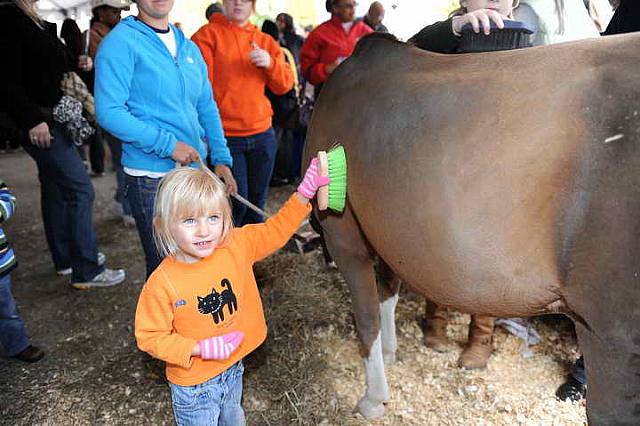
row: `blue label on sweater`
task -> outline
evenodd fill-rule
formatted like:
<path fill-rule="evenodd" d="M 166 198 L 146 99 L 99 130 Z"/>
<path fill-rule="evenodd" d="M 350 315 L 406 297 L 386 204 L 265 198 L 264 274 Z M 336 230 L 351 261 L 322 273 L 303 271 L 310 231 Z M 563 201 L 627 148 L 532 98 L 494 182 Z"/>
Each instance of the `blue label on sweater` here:
<path fill-rule="evenodd" d="M 176 308 L 186 305 L 187 302 L 183 299 L 181 299 L 176 302 L 175 303 Z"/>

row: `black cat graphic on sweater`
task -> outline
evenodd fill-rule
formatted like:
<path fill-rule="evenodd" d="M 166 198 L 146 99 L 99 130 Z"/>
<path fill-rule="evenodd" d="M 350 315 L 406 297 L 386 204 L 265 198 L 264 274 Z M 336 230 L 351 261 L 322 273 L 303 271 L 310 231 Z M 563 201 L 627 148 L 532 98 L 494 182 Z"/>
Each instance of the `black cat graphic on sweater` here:
<path fill-rule="evenodd" d="M 198 311 L 202 314 L 211 314 L 215 324 L 225 320 L 224 315 L 224 306 L 226 305 L 229 311 L 229 315 L 238 310 L 238 306 L 236 297 L 232 289 L 231 282 L 226 278 L 221 281 L 221 285 L 226 289 L 219 294 L 214 287 L 211 293 L 203 297 L 197 296 L 198 302 Z"/>

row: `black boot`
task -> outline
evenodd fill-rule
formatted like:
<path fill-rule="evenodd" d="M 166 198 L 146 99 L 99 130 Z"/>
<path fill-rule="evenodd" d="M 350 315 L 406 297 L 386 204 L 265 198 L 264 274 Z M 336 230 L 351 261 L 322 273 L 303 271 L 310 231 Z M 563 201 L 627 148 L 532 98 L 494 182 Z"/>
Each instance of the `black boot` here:
<path fill-rule="evenodd" d="M 30 345 L 26 349 L 11 357 L 11 358 L 19 360 L 25 362 L 33 363 L 39 361 L 44 357 L 45 353 L 40 349 L 34 346 Z"/>
<path fill-rule="evenodd" d="M 564 401 L 578 401 L 584 398 L 586 394 L 586 386 L 571 376 L 566 382 L 559 386 L 556 392 L 556 396 L 559 400 Z"/>

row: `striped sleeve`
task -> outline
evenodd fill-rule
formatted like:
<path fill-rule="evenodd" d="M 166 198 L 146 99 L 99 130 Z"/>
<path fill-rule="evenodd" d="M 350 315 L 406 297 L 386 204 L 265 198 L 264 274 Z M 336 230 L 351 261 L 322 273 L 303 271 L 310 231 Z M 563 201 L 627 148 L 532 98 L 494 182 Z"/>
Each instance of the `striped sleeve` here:
<path fill-rule="evenodd" d="M 6 184 L 0 179 L 0 223 L 10 218 L 13 214 L 15 210 L 15 202 L 16 200 L 9 190 Z"/>

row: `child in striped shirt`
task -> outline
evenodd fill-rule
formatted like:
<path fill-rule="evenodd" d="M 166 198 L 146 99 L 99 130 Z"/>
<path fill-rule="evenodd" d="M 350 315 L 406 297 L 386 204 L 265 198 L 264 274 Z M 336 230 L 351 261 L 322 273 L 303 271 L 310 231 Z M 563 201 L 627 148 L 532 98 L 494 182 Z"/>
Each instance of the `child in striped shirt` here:
<path fill-rule="evenodd" d="M 2 228 L 0 226 L 0 344 L 3 348 L 7 356 L 26 362 L 37 362 L 45 355 L 43 351 L 30 344 L 25 332 L 23 321 L 17 313 L 16 304 L 11 291 L 10 273 L 17 265 L 14 253 L 9 244 Z M 0 224 L 11 217 L 15 210 L 15 199 L 4 182 L 0 179 Z"/>

